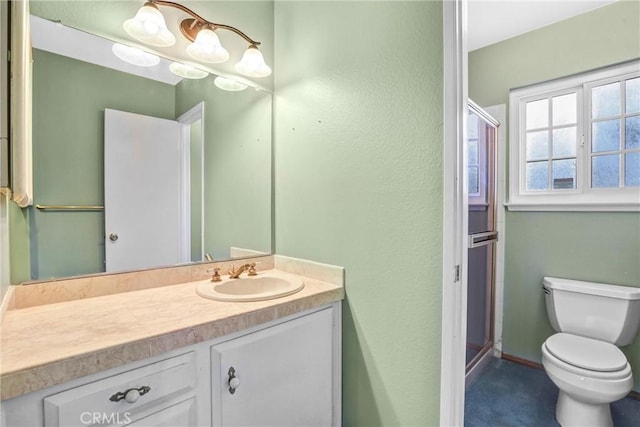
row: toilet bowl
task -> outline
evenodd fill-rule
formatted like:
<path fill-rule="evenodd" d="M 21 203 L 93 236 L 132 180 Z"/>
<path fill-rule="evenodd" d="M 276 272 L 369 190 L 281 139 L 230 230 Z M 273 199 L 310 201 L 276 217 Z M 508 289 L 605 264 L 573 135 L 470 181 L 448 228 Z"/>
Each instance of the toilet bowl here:
<path fill-rule="evenodd" d="M 559 333 L 550 337 L 542 346 L 542 360 L 545 371 L 554 384 L 559 388 L 559 395 L 556 407 L 556 419 L 563 427 L 576 426 L 596 426 L 609 427 L 613 426 L 609 404 L 626 396 L 633 387 L 633 379 L 631 368 L 624 355 L 616 346 L 605 342 L 565 333 Z"/>
<path fill-rule="evenodd" d="M 640 288 L 587 282 L 558 278 L 544 277 L 543 284 L 547 313 L 552 327 L 557 333 L 549 337 L 542 345 L 542 362 L 546 373 L 559 390 L 558 400 L 556 406 L 556 418 L 562 427 L 580 426 L 613 427 L 609 404 L 624 397 L 632 390 L 634 382 L 631 368 L 624 354 L 618 347 L 628 345 L 633 341 L 640 327 Z"/>

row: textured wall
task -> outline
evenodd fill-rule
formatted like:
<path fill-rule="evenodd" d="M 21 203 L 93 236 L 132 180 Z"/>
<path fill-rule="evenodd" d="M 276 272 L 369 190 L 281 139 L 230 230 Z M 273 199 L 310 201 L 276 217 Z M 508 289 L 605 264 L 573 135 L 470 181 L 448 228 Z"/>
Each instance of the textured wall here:
<path fill-rule="evenodd" d="M 553 332 L 548 322 L 542 293 L 540 289 L 542 277 L 546 275 L 634 286 L 640 286 L 640 213 L 508 212 L 506 216 L 504 319 L 504 352 L 535 361 L 541 361 L 541 343 Z M 469 96 L 481 105 L 508 104 L 509 89 L 581 72 L 640 57 L 640 39 L 637 32 L 640 27 L 640 2 L 618 2 L 612 5 L 470 53 L 469 58 Z M 636 381 L 635 389 L 640 391 L 640 337 L 624 349 L 633 368 Z"/>
<path fill-rule="evenodd" d="M 49 205 L 102 205 L 104 201 L 103 159 L 104 155 L 104 109 L 109 108 L 173 120 L 175 111 L 175 86 L 150 80 L 43 51 L 34 49 L 33 106 L 34 203 Z M 100 212 L 42 212 L 32 207 L 28 210 L 31 259 L 31 275 L 34 280 L 104 271 L 104 214 Z"/>
<path fill-rule="evenodd" d="M 276 187 L 276 250 L 281 254 L 344 266 L 346 270 L 346 298 L 343 314 L 343 424 L 348 426 L 437 425 L 439 418 L 442 259 L 443 107 L 442 3 L 432 1 L 390 2 L 275 2 L 276 65 L 275 140 Z"/>
<path fill-rule="evenodd" d="M 12 284 L 16 284 L 30 279 L 29 237 L 28 239 L 29 230 L 27 214 L 27 210 L 20 208 L 14 203 L 9 200 L 7 208 L 9 235 L 10 282 Z"/>

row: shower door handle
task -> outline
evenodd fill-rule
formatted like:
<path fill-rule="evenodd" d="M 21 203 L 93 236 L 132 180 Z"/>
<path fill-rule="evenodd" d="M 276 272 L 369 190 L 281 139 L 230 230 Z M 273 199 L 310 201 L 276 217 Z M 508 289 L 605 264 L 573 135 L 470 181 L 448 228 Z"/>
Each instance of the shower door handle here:
<path fill-rule="evenodd" d="M 494 243 L 498 241 L 498 231 L 491 231 L 490 232 L 476 233 L 469 236 L 468 248 L 474 248 L 487 245 Z"/>

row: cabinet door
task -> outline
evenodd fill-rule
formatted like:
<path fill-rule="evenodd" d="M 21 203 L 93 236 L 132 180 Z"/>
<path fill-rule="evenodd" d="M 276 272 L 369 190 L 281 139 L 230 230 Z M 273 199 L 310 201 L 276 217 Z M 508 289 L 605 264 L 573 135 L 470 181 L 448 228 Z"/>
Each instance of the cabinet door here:
<path fill-rule="evenodd" d="M 212 373 L 213 377 L 212 396 L 212 417 L 214 425 L 233 426 L 326 426 L 332 424 L 332 392 L 333 386 L 332 355 L 333 307 L 216 345 L 212 347 Z M 230 369 L 239 382 L 237 388 L 229 390 Z"/>

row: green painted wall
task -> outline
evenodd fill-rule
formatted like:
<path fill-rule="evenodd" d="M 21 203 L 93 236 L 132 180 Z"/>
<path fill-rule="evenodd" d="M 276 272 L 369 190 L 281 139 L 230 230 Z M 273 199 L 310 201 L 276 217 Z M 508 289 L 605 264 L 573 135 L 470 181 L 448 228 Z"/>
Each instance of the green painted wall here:
<path fill-rule="evenodd" d="M 539 362 L 541 358 L 540 345 L 553 332 L 548 322 L 543 295 L 540 289 L 542 277 L 546 275 L 640 287 L 640 213 L 508 212 L 506 217 L 504 319 L 503 352 Z M 640 39 L 637 32 L 640 27 L 640 3 L 624 1 L 469 53 L 469 92 L 472 99 L 481 105 L 507 104 L 510 89 L 577 73 L 640 57 Z M 640 337 L 623 349 L 633 367 L 636 380 L 635 389 L 640 391 Z"/>
<path fill-rule="evenodd" d="M 103 205 L 103 200 L 104 109 L 109 108 L 170 119 L 175 117 L 175 87 L 170 85 L 34 49 L 33 106 L 34 203 L 49 205 Z M 102 212 L 43 212 L 31 207 L 28 213 L 31 261 L 31 278 L 36 279 L 93 273 L 104 271 L 104 216 Z"/>
<path fill-rule="evenodd" d="M 30 279 L 30 265 L 29 250 L 28 227 L 27 210 L 19 207 L 13 202 L 9 201 L 8 206 L 9 247 L 10 269 L 10 284 L 16 284 Z"/>
<path fill-rule="evenodd" d="M 249 89 L 239 92 L 229 92 L 218 89 L 213 83 L 213 76 L 200 80 L 183 80 L 176 87 L 176 118 L 205 99 L 205 146 L 204 207 L 206 219 L 205 226 L 205 253 L 210 253 L 214 259 L 228 259 L 230 246 L 272 253 L 271 217 L 272 189 L 271 177 L 272 98 L 271 93 Z"/>
<path fill-rule="evenodd" d="M 443 189 L 443 102 L 442 3 L 433 1 L 387 2 L 275 2 L 276 77 L 275 122 L 275 153 L 276 247 L 279 254 L 345 266 L 347 298 L 343 306 L 343 424 L 348 426 L 437 425 L 439 420 L 441 328 Z"/>

